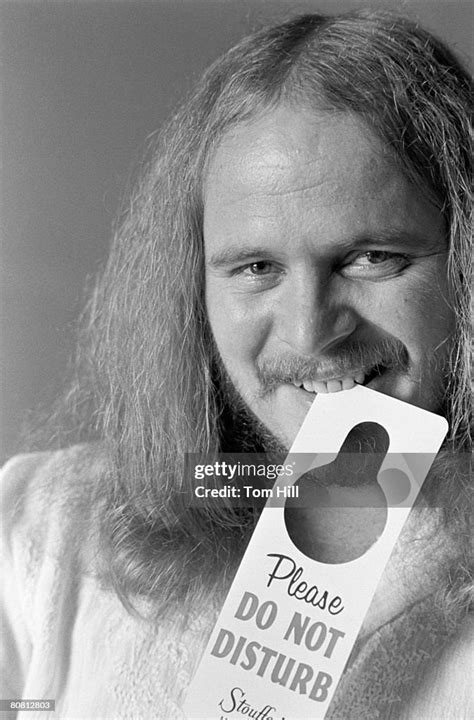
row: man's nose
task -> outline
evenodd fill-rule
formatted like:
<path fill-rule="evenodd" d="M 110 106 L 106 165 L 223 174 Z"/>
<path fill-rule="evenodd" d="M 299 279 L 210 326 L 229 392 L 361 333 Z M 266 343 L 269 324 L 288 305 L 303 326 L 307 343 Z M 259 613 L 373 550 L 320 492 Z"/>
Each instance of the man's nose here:
<path fill-rule="evenodd" d="M 296 353 L 309 356 L 323 355 L 340 344 L 354 332 L 358 323 L 356 310 L 351 307 L 349 298 L 345 297 L 340 288 L 332 286 L 330 282 L 322 282 L 312 277 L 304 282 L 298 281 L 287 287 L 287 291 L 281 299 L 274 320 L 276 325 L 278 337 Z"/>

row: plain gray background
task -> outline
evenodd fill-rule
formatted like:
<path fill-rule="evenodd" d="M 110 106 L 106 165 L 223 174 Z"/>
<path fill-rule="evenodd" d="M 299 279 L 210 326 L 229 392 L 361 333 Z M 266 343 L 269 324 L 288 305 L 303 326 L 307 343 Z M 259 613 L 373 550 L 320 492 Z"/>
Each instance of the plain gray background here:
<path fill-rule="evenodd" d="M 73 348 L 75 322 L 83 300 L 83 288 L 87 277 L 95 273 L 106 255 L 114 217 L 131 175 L 141 159 L 148 135 L 158 128 L 208 64 L 243 35 L 265 23 L 305 11 L 337 12 L 359 6 L 386 7 L 406 12 L 445 39 L 465 62 L 470 64 L 473 23 L 471 2 L 427 0 L 360 2 L 349 0 L 316 1 L 312 0 L 167 0 L 122 2 L 118 0 L 4 1 L 0 2 L 1 103 L 2 151 L 1 200 L 2 283 L 1 288 L 1 378 L 2 432 L 0 455 L 3 459 L 18 449 L 18 434 L 25 412 L 40 403 L 49 403 L 58 394 L 68 358 Z"/>

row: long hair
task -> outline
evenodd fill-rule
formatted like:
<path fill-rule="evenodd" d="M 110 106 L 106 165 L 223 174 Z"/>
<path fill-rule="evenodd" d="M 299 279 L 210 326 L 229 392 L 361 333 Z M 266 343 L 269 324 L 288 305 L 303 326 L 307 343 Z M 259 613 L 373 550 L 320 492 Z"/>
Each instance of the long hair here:
<path fill-rule="evenodd" d="M 220 390 L 213 342 L 205 311 L 202 225 L 203 205 L 202 188 L 207 166 L 222 136 L 233 125 L 251 119 L 282 102 L 360 116 L 391 149 L 406 174 L 443 211 L 449 231 L 449 275 L 455 301 L 456 324 L 447 396 L 451 445 L 467 448 L 470 406 L 470 282 L 469 207 L 470 169 L 469 78 L 454 56 L 438 40 L 409 21 L 389 14 L 362 11 L 339 16 L 306 15 L 260 31 L 242 41 L 211 66 L 190 98 L 159 137 L 114 238 L 109 259 L 86 309 L 73 382 L 64 400 L 86 429 L 104 442 L 109 462 L 108 476 L 99 489 L 99 503 L 103 504 L 102 529 L 110 577 L 122 598 L 142 594 L 166 601 L 218 584 L 216 568 L 233 570 L 256 518 L 223 503 L 199 511 L 189 505 L 193 480 L 186 475 L 185 454 L 192 452 L 220 452 L 229 416 Z"/>

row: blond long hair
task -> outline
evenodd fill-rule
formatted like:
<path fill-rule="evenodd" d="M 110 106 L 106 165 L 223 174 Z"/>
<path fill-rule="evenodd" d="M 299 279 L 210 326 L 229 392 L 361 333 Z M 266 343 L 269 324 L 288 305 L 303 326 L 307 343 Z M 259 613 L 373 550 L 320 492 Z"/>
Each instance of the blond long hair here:
<path fill-rule="evenodd" d="M 357 12 L 339 16 L 306 15 L 260 31 L 235 46 L 208 70 L 192 96 L 160 135 L 115 236 L 108 263 L 98 281 L 86 311 L 73 382 L 63 402 L 89 437 L 95 433 L 106 445 L 111 470 L 98 492 L 104 504 L 103 535 L 111 578 L 122 597 L 139 592 L 169 600 L 186 585 L 192 591 L 216 577 L 215 568 L 232 567 L 240 556 L 255 517 L 224 505 L 199 511 L 189 509 L 190 481 L 185 472 L 186 452 L 219 452 L 231 417 L 219 386 L 218 367 L 204 304 L 202 189 L 207 164 L 221 137 L 232 125 L 247 120 L 281 102 L 359 115 L 391 149 L 404 171 L 443 212 L 449 231 L 449 273 L 455 301 L 456 324 L 446 402 L 451 430 L 449 443 L 459 448 L 468 447 L 470 420 L 470 174 L 470 88 L 468 76 L 450 51 L 429 34 L 407 20 L 384 13 Z"/>

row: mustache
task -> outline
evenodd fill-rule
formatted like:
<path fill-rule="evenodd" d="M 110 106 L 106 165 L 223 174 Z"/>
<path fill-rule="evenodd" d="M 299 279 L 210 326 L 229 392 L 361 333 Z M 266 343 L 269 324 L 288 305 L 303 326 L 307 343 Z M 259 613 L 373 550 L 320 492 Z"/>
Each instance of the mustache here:
<path fill-rule="evenodd" d="M 280 384 L 295 383 L 300 384 L 320 376 L 331 378 L 343 377 L 359 370 L 368 370 L 380 365 L 390 369 L 394 369 L 407 373 L 409 366 L 409 358 L 407 349 L 402 342 L 394 338 L 384 338 L 373 344 L 358 342 L 352 342 L 348 345 L 339 347 L 334 353 L 318 358 L 301 357 L 289 354 L 271 358 L 263 358 L 257 361 L 256 369 L 262 390 L 262 396 L 270 392 Z"/>

